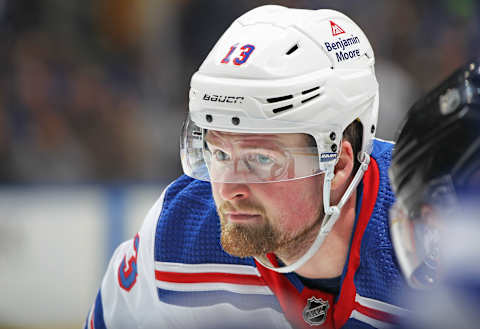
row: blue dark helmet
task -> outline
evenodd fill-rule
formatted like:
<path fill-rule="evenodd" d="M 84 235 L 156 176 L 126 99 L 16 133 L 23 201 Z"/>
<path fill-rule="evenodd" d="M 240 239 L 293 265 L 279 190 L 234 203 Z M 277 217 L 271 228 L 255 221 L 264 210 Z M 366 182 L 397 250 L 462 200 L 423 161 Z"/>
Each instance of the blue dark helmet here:
<path fill-rule="evenodd" d="M 409 111 L 398 136 L 389 171 L 392 187 L 397 199 L 390 212 L 390 228 L 392 240 L 399 263 L 406 278 L 411 285 L 417 288 L 430 288 L 438 283 L 438 267 L 442 265 L 445 248 L 445 220 L 456 219 L 463 204 L 479 204 L 480 192 L 480 59 L 470 62 L 455 72 L 414 105 Z"/>

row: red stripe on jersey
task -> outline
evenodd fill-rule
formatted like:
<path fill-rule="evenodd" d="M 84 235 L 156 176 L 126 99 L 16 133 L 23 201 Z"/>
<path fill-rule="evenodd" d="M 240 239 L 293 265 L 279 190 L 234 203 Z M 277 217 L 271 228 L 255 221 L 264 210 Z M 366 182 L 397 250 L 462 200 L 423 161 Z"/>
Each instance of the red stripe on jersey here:
<path fill-rule="evenodd" d="M 253 275 L 240 274 L 222 273 L 215 272 L 209 273 L 190 273 L 168 272 L 155 270 L 155 275 L 156 279 L 161 281 L 177 283 L 226 283 L 263 286 L 267 285 L 257 276 Z"/>
<path fill-rule="evenodd" d="M 361 313 L 369 317 L 380 321 L 392 323 L 396 323 L 395 318 L 392 314 L 388 313 L 378 310 L 373 309 L 363 306 L 358 303 L 355 304 L 355 309 Z"/>
<path fill-rule="evenodd" d="M 336 327 L 340 328 L 346 323 L 354 308 L 366 315 L 370 315 L 363 312 L 367 309 L 355 302 L 356 290 L 354 283 L 354 276 L 360 263 L 360 249 L 363 235 L 373 211 L 376 201 L 379 185 L 379 170 L 375 159 L 371 158 L 369 166 L 363 177 L 363 196 L 360 213 L 358 218 L 349 256 L 347 272 L 343 282 L 337 304 L 342 306 L 337 308 L 334 314 Z"/>
<path fill-rule="evenodd" d="M 95 306 L 93 306 L 90 316 L 90 327 L 91 329 L 95 329 L 94 324 L 94 318 Z"/>

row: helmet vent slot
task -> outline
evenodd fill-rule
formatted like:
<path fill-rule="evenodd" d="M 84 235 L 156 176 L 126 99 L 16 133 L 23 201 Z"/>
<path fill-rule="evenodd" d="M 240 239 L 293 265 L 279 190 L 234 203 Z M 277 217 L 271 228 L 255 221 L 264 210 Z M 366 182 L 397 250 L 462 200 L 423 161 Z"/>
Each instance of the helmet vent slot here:
<path fill-rule="evenodd" d="M 288 110 L 294 107 L 292 106 L 294 105 L 289 105 L 285 106 L 271 110 L 274 112 L 272 113 L 277 113 Z"/>
<path fill-rule="evenodd" d="M 302 100 L 301 103 L 303 104 L 319 96 L 320 96 L 321 93 L 317 91 L 320 89 L 320 87 L 319 86 L 306 90 L 302 91 L 302 95 L 304 95 L 311 96 L 307 98 Z M 314 93 L 316 90 L 317 92 L 318 93 Z"/>
<path fill-rule="evenodd" d="M 302 90 L 302 95 L 304 95 L 319 89 L 320 87 L 318 86 L 314 88 L 313 88 L 303 91 Z"/>
<path fill-rule="evenodd" d="M 302 104 L 307 102 L 321 95 L 319 94 L 315 94 L 317 95 L 314 95 L 301 101 Z"/>
<path fill-rule="evenodd" d="M 279 102 L 293 98 L 293 95 L 288 95 L 279 97 L 272 98 L 268 98 L 267 101 L 269 103 L 274 103 Z"/>
<path fill-rule="evenodd" d="M 280 96 L 276 97 L 266 98 L 258 98 L 259 101 L 265 105 L 264 110 L 267 117 L 273 117 L 279 114 L 283 114 L 289 110 L 293 110 L 314 99 L 318 98 L 322 95 L 324 88 L 321 86 L 310 85 L 306 89 L 302 91 L 298 91 L 293 94 Z"/>
<path fill-rule="evenodd" d="M 294 46 L 289 49 L 286 53 L 286 55 L 290 55 L 291 54 L 297 50 L 298 50 L 299 46 L 298 48 L 298 44 L 295 44 Z"/>

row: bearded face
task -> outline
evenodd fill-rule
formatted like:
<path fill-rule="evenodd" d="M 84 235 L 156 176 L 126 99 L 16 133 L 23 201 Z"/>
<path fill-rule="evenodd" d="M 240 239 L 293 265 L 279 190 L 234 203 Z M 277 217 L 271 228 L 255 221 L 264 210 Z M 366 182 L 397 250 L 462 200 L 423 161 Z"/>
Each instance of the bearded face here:
<path fill-rule="evenodd" d="M 208 131 L 206 138 L 208 148 L 207 152 L 210 156 L 209 175 L 215 179 L 211 179 L 212 191 L 221 223 L 221 242 L 225 251 L 233 255 L 241 257 L 253 256 L 262 257 L 268 253 L 273 253 L 285 260 L 293 259 L 307 250 L 317 235 L 323 216 L 323 183 L 324 175 L 319 174 L 296 179 L 285 179 L 298 172 L 304 172 L 306 168 L 314 168 L 319 163 L 315 153 L 304 153 L 311 143 L 311 139 L 302 134 L 238 134 Z M 316 171 L 306 170 L 311 173 Z"/>
<path fill-rule="evenodd" d="M 275 253 L 285 259 L 295 258 L 309 248 L 316 236 L 323 218 L 323 208 L 319 207 L 314 221 L 304 228 L 297 231 L 289 231 L 284 229 L 281 224 L 284 218 L 272 218 L 268 216 L 265 210 L 261 205 L 254 204 L 250 201 L 246 200 L 234 204 L 228 201 L 222 202 L 217 208 L 220 219 L 221 227 L 221 243 L 224 250 L 232 255 L 240 257 L 247 257 L 251 256 L 262 257 L 269 253 Z"/>

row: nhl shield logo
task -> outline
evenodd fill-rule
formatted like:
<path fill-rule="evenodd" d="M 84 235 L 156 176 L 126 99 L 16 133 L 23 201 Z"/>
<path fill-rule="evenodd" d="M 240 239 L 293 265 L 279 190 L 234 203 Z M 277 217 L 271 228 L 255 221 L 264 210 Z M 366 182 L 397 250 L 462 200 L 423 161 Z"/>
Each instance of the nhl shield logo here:
<path fill-rule="evenodd" d="M 322 299 L 313 296 L 307 300 L 307 304 L 303 311 L 303 317 L 306 322 L 312 326 L 315 325 L 322 325 L 326 321 L 329 305 L 328 301 Z"/>

